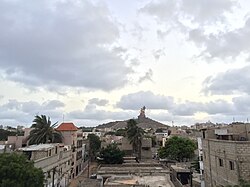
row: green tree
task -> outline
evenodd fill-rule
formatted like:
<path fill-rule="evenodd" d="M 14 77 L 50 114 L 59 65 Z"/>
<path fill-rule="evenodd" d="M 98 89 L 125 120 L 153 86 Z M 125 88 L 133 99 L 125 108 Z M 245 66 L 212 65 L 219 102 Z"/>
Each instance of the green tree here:
<path fill-rule="evenodd" d="M 106 164 L 122 164 L 123 162 L 123 158 L 125 154 L 125 153 L 118 148 L 117 144 L 113 143 L 114 144 L 109 144 L 106 148 L 102 148 L 100 152 L 100 156 L 103 160 L 102 162 Z"/>
<path fill-rule="evenodd" d="M 139 159 L 141 159 L 141 153 L 142 141 L 144 133 L 144 130 L 141 128 L 137 126 L 137 122 L 133 119 L 130 119 L 127 123 L 126 134 L 129 141 L 132 146 L 134 155 L 135 154 L 137 154 Z"/>
<path fill-rule="evenodd" d="M 89 134 L 88 136 L 89 144 L 89 148 L 90 154 L 89 152 L 91 160 L 94 160 L 94 157 L 95 159 L 99 151 L 101 146 L 101 142 L 99 137 L 94 134 Z"/>
<path fill-rule="evenodd" d="M 180 137 L 176 136 L 174 136 L 167 140 L 165 147 L 160 147 L 162 148 L 158 149 L 158 153 L 160 158 L 166 158 L 178 161 L 184 161 L 184 159 L 190 159 L 194 156 L 194 152 L 197 146 L 196 145 L 193 141 L 187 138 Z"/>
<path fill-rule="evenodd" d="M 250 187 L 250 182 L 248 181 L 246 181 L 242 179 L 239 180 L 239 185 L 233 185 L 235 186 L 228 185 L 225 187 Z"/>
<path fill-rule="evenodd" d="M 16 132 L 11 131 L 2 129 L 0 129 L 0 141 L 6 141 L 8 138 L 8 136 L 14 136 L 18 135 L 19 136 L 23 136 L 24 134 L 24 132 L 22 131 L 20 131 L 16 129 L 15 128 Z"/>
<path fill-rule="evenodd" d="M 24 155 L 20 154 L 21 155 L 14 153 L 2 153 L 4 154 L 0 154 L 0 186 L 3 187 L 28 187 L 26 186 L 33 187 L 43 187 L 44 185 L 44 177 L 43 172 L 41 169 L 35 168 L 33 162 L 29 161 Z"/>
<path fill-rule="evenodd" d="M 39 116 L 37 115 L 36 114 L 35 118 L 31 127 L 35 129 L 32 129 L 28 138 L 30 146 L 31 144 L 50 143 L 61 143 L 63 138 L 61 132 L 57 131 L 56 130 L 55 128 L 57 124 L 57 122 L 52 125 L 49 117 L 48 118 L 44 115 Z"/>
<path fill-rule="evenodd" d="M 116 136 L 124 136 L 125 138 L 126 134 L 126 129 L 118 129 L 115 133 Z"/>

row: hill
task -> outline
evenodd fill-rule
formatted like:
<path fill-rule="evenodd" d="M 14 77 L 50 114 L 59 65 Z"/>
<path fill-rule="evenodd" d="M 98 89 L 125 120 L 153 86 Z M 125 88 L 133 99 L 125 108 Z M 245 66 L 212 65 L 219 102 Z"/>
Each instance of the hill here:
<path fill-rule="evenodd" d="M 169 128 L 169 126 L 154 120 L 145 116 L 145 108 L 146 107 L 142 108 L 140 114 L 136 120 L 138 124 L 138 126 L 144 129 L 148 129 L 150 128 L 155 130 L 160 128 L 167 129 Z M 109 129 L 115 130 L 123 128 L 126 128 L 127 124 L 127 122 L 129 119 L 128 120 L 118 121 L 111 122 L 97 126 L 96 128 L 102 129 L 107 128 L 111 128 Z"/>

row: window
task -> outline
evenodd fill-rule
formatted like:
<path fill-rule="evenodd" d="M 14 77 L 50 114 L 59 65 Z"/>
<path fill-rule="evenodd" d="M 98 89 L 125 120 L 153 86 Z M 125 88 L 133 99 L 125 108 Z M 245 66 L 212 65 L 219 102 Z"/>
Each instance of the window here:
<path fill-rule="evenodd" d="M 204 140 L 205 138 L 205 131 L 203 131 L 202 133 Z"/>
<path fill-rule="evenodd" d="M 233 161 L 229 161 L 230 170 L 234 170 L 234 162 Z"/>
<path fill-rule="evenodd" d="M 219 158 L 219 166 L 223 167 L 223 160 Z"/>

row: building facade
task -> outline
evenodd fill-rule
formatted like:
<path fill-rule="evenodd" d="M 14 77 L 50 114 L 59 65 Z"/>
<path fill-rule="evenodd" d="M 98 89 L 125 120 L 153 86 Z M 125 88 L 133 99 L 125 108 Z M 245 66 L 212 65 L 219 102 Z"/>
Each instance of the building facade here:
<path fill-rule="evenodd" d="M 72 164 L 73 170 L 72 175 L 71 177 L 73 178 L 79 175 L 83 170 L 85 165 L 84 161 L 85 155 L 85 150 L 86 146 L 83 141 L 83 136 L 81 128 L 79 131 L 78 128 L 72 123 L 63 123 L 58 126 L 57 131 L 59 131 L 62 133 L 63 139 L 63 143 L 66 145 L 72 146 Z"/>
<path fill-rule="evenodd" d="M 241 178 L 245 181 L 250 181 L 250 142 L 249 140 L 250 124 L 233 124 L 224 128 L 203 130 L 202 147 L 203 155 L 204 177 L 206 186 L 215 186 L 238 185 Z"/>
<path fill-rule="evenodd" d="M 26 147 L 20 148 L 17 151 L 26 155 L 28 159 L 34 161 L 34 166 L 43 170 L 45 177 L 45 182 L 44 186 L 48 187 L 53 186 L 52 183 L 55 186 L 65 187 L 69 185 L 71 177 L 72 167 L 71 168 L 72 158 L 72 151 L 70 146 L 66 146 L 56 143 L 58 144 L 47 144 L 31 145 Z"/>

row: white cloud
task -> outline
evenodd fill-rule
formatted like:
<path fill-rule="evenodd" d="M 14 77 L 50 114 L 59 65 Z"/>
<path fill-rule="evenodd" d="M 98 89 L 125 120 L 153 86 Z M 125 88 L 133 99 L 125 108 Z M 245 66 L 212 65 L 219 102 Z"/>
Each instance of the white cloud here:
<path fill-rule="evenodd" d="M 145 74 L 144 76 L 140 77 L 138 82 L 141 83 L 148 80 L 150 81 L 154 81 L 152 79 L 153 73 L 152 69 L 149 69 Z"/>
<path fill-rule="evenodd" d="M 86 106 L 84 110 L 78 110 L 70 112 L 66 115 L 70 118 L 76 120 L 74 119 L 91 120 L 100 120 L 98 121 L 107 120 L 124 120 L 129 119 L 135 117 L 135 112 L 133 111 L 118 111 L 120 112 L 114 111 L 110 111 L 97 109 L 96 105 L 90 105 L 90 104 Z"/>
<path fill-rule="evenodd" d="M 245 66 L 245 67 L 237 69 L 232 69 L 222 73 L 220 73 L 214 76 L 210 76 L 205 79 L 203 83 L 203 91 L 206 93 L 217 94 L 222 95 L 238 93 L 249 93 L 250 91 L 250 87 L 249 83 L 250 77 L 250 66 Z"/>
<path fill-rule="evenodd" d="M 109 50 L 108 46 L 116 42 L 119 37 L 119 30 L 110 16 L 109 12 L 105 6 L 101 4 L 94 4 L 89 1 L 77 1 L 71 0 L 61 1 L 57 0 L 53 1 L 48 0 L 40 1 L 29 0 L 25 1 L 18 0 L 16 1 L 0 1 L 0 20 L 1 24 L 0 35 L 0 67 L 4 72 L 4 78 L 28 85 L 46 87 L 58 87 L 63 86 L 89 88 L 106 90 L 110 90 L 115 88 L 124 86 L 127 82 L 129 73 L 131 73 L 131 69 L 125 65 L 125 62 L 120 58 L 117 50 Z"/>
<path fill-rule="evenodd" d="M 173 103 L 173 97 L 171 97 L 160 95 L 156 95 L 150 91 L 142 91 L 134 93 L 122 96 L 120 100 L 117 104 L 117 107 L 127 110 L 138 110 L 142 107 L 145 106 L 150 109 L 168 109 L 172 107 Z"/>
<path fill-rule="evenodd" d="M 205 25 L 208 24 L 218 24 L 218 22 L 225 22 L 225 13 L 233 11 L 233 8 L 239 4 L 233 0 L 188 0 L 152 0 L 142 8 L 141 7 L 140 12 L 146 13 L 153 16 L 158 20 L 166 23 L 164 24 L 169 25 L 168 29 L 172 26 L 183 26 L 187 27 L 190 26 L 186 23 L 190 22 L 193 24 Z"/>
<path fill-rule="evenodd" d="M 93 98 L 88 101 L 89 104 L 93 104 L 101 106 L 103 106 L 107 105 L 109 101 L 105 99 Z"/>

